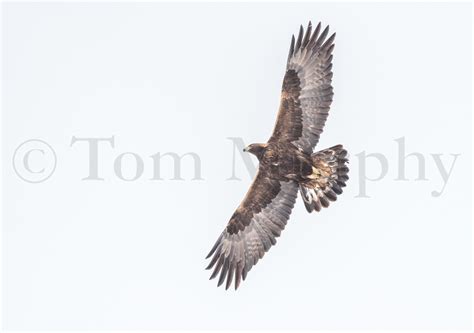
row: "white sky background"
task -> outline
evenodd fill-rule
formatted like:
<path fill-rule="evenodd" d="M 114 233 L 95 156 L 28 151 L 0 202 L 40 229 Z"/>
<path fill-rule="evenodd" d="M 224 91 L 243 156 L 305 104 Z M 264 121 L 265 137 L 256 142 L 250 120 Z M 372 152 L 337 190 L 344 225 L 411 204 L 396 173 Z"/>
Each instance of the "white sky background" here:
<path fill-rule="evenodd" d="M 261 329 L 265 328 L 346 329 L 428 329 L 469 328 L 471 324 L 471 59 L 471 4 L 298 3 L 184 4 L 143 3 L 3 4 L 3 107 L 3 318 L 6 329 Z M 300 198 L 281 238 L 250 273 L 237 292 L 215 288 L 216 281 L 209 282 L 204 258 L 251 184 L 244 165 L 238 160 L 236 171 L 243 181 L 226 181 L 232 170 L 232 143 L 226 137 L 242 137 L 246 143 L 266 141 L 273 127 L 291 34 L 310 19 L 329 24 L 337 34 L 334 61 L 334 104 L 319 145 L 322 149 L 342 142 L 351 154 L 348 190 L 329 208 L 318 214 L 307 214 Z M 42 184 L 29 184 L 18 178 L 10 164 L 17 145 L 35 137 L 47 141 L 55 150 L 59 161 L 54 175 Z M 203 181 L 192 181 L 192 166 L 183 161 L 183 181 L 150 181 L 153 167 L 150 154 L 169 152 L 197 152 L 201 158 Z M 380 182 L 367 182 L 368 198 L 354 198 L 359 194 L 360 168 L 356 153 L 382 153 L 389 159 L 389 172 Z M 86 144 L 70 144 L 72 137 L 108 137 L 115 135 L 115 148 L 101 145 L 100 174 L 104 181 L 80 181 L 89 173 Z M 115 176 L 113 166 L 115 157 L 130 150 L 144 159 L 144 175 L 135 182 L 125 182 Z M 425 157 L 427 181 L 415 181 L 418 169 L 414 157 L 406 160 L 407 181 L 394 181 L 398 174 L 397 143 L 399 137 L 405 137 L 406 152 L 421 152 Z M 443 188 L 443 181 L 431 155 L 440 153 L 447 168 L 452 164 L 452 154 L 459 154 L 443 194 L 435 199 L 430 192 Z M 367 160 L 367 175 L 375 178 L 381 170 L 376 161 Z M 163 178 L 172 178 L 172 166 L 162 163 Z M 124 174 L 133 174 L 133 161 L 124 161 Z"/>

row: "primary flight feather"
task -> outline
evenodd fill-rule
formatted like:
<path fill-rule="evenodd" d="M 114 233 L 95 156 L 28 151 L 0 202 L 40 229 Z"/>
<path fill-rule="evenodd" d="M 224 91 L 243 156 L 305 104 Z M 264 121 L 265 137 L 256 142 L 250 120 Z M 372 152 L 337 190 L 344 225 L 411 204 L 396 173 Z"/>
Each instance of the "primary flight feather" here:
<path fill-rule="evenodd" d="M 239 287 L 241 280 L 245 280 L 247 274 L 270 247 L 276 243 L 289 218 L 299 190 L 308 213 L 329 206 L 330 201 L 335 201 L 348 180 L 347 151 L 340 145 L 313 153 L 327 118 L 333 95 L 332 80 L 332 54 L 334 47 L 335 33 L 329 36 L 329 25 L 321 33 L 321 22 L 313 29 L 310 21 L 306 30 L 301 26 L 297 38 L 292 37 L 282 89 L 280 106 L 274 130 L 268 142 L 264 144 L 251 144 L 243 150 L 255 155 L 260 160 L 257 174 L 245 197 L 230 219 L 226 227 L 219 237 L 206 258 L 212 258 L 206 269 L 213 269 L 211 279 L 218 277 L 218 287 L 225 282 L 226 290 L 235 281 L 235 290 Z"/>

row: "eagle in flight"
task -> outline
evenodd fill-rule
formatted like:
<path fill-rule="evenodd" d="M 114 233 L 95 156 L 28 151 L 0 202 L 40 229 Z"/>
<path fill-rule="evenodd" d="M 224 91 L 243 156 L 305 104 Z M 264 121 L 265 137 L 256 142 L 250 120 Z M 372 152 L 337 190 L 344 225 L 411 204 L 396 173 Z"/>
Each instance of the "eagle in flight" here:
<path fill-rule="evenodd" d="M 322 207 L 328 207 L 330 202 L 336 200 L 348 180 L 347 151 L 339 145 L 313 153 L 314 148 L 318 142 L 327 118 L 333 96 L 332 77 L 332 52 L 334 48 L 335 33 L 328 38 L 329 25 L 321 33 L 321 22 L 313 29 L 310 21 L 305 32 L 301 25 L 297 40 L 292 37 L 281 94 L 281 101 L 275 126 L 268 143 L 252 143 L 243 150 L 253 154 L 258 158 L 259 168 L 251 186 L 243 200 L 230 219 L 225 229 L 220 235 L 206 258 L 212 257 L 207 269 L 214 268 L 210 280 L 218 276 L 218 287 L 226 280 L 226 290 L 235 280 L 235 290 L 251 269 L 276 242 L 287 222 L 295 203 L 299 189 L 307 212 L 320 211 Z"/>

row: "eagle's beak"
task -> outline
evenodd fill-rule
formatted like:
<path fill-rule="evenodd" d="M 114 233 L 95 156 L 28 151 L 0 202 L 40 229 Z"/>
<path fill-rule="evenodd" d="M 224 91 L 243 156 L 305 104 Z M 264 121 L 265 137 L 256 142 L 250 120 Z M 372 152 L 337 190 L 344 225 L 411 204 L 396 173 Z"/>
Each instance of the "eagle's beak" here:
<path fill-rule="evenodd" d="M 248 152 L 249 150 L 249 146 L 248 146 L 244 148 L 243 151 L 244 152 Z"/>

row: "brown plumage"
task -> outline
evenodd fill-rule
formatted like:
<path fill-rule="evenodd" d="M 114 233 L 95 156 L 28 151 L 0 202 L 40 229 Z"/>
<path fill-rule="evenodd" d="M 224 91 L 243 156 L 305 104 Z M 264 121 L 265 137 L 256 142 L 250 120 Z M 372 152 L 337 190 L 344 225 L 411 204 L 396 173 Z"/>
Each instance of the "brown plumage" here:
<path fill-rule="evenodd" d="M 321 22 L 314 31 L 310 22 L 305 32 L 301 25 L 297 39 L 292 37 L 282 89 L 280 106 L 274 131 L 266 144 L 251 144 L 245 150 L 255 155 L 259 161 L 258 172 L 248 192 L 214 245 L 207 257 L 212 257 L 207 269 L 213 269 L 211 279 L 218 277 L 218 287 L 226 281 L 226 290 L 235 280 L 235 290 L 239 287 L 241 281 L 264 254 L 276 241 L 285 227 L 295 203 L 299 188 L 306 208 L 310 212 L 329 206 L 330 201 L 335 201 L 348 180 L 347 153 L 341 145 L 313 153 L 323 129 L 333 97 L 332 78 L 332 52 L 334 48 L 335 33 L 328 38 L 329 26 L 321 32 Z"/>

